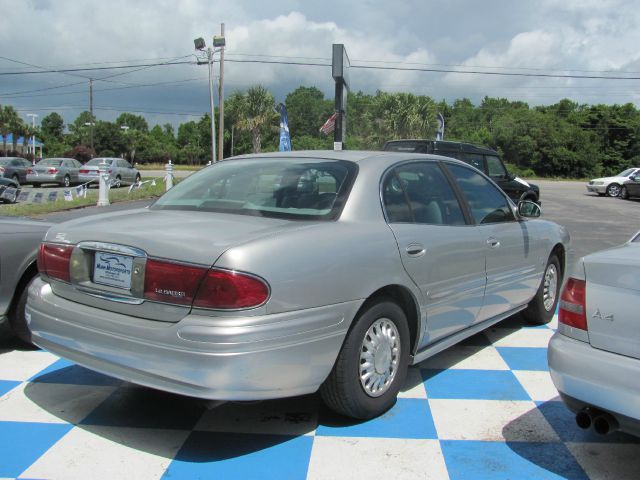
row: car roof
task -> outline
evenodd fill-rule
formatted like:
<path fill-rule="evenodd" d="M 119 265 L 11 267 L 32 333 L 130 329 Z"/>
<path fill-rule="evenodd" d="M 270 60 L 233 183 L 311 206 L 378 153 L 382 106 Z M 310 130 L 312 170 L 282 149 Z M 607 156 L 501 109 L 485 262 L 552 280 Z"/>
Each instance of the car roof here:
<path fill-rule="evenodd" d="M 463 142 L 448 141 L 440 140 L 418 139 L 399 139 L 395 140 L 390 140 L 385 143 L 385 145 L 390 144 L 432 144 L 435 151 L 441 150 L 444 151 L 463 151 L 467 153 L 480 153 L 497 155 L 496 151 L 490 148 L 486 147 Z"/>
<path fill-rule="evenodd" d="M 388 159 L 391 161 L 399 161 L 419 158 L 426 159 L 430 158 L 434 160 L 443 158 L 439 155 L 435 154 L 426 154 L 410 152 L 370 151 L 346 150 L 341 151 L 327 150 L 309 150 L 307 151 L 275 152 L 255 154 L 248 154 L 224 159 L 223 161 L 258 158 L 267 159 L 267 158 L 280 159 L 286 158 L 297 159 L 302 158 L 336 160 L 344 160 L 359 163 L 363 163 L 372 160 L 381 160 Z M 446 160 L 453 160 L 448 158 Z"/>

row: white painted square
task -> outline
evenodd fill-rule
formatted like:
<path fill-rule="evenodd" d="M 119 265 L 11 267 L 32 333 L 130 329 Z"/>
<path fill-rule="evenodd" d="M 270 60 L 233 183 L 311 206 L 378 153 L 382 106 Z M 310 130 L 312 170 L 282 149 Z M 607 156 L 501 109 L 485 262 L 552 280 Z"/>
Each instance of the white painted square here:
<path fill-rule="evenodd" d="M 60 440 L 24 472 L 21 476 L 31 478 L 57 478 L 86 480 L 113 479 L 122 478 L 151 480 L 161 477 L 183 444 L 190 432 L 182 430 L 141 429 L 97 426 L 84 427 L 76 427 Z"/>
<path fill-rule="evenodd" d="M 420 369 L 415 367 L 409 367 L 405 384 L 401 389 L 398 395 L 398 398 L 409 398 L 426 399 L 427 397 L 426 391 Z"/>
<path fill-rule="evenodd" d="M 558 442 L 559 438 L 553 429 L 532 401 L 461 400 L 431 400 L 429 402 L 433 419 L 439 439 L 444 440 L 514 441 L 541 442 Z"/>
<path fill-rule="evenodd" d="M 534 328 L 509 329 L 505 328 L 492 328 L 485 331 L 486 335 L 494 346 L 499 347 L 541 347 L 546 348 L 554 332 L 550 329 L 546 328 L 542 329 Z"/>
<path fill-rule="evenodd" d="M 518 371 L 513 371 L 513 373 L 532 400 L 544 402 L 557 399 L 559 394 L 552 381 L 549 372 L 545 371 L 528 371 L 520 370 Z"/>
<path fill-rule="evenodd" d="M 383 438 L 321 437 L 315 437 L 313 445 L 307 479 L 351 480 L 361 478 L 384 478 L 397 480 L 432 479 L 443 480 L 449 477 L 438 440 L 393 439 Z"/>
<path fill-rule="evenodd" d="M 108 386 L 75 385 L 40 383 L 23 383 L 0 398 L 0 421 L 51 423 L 77 423 L 85 418 L 118 387 Z"/>
<path fill-rule="evenodd" d="M 495 370 L 509 370 L 508 366 L 497 350 L 492 346 L 477 346 L 457 345 L 443 351 L 438 354 L 423 361 L 418 366 L 424 369 L 439 369 L 443 370 L 450 369 Z"/>
<path fill-rule="evenodd" d="M 12 381 L 25 381 L 34 376 L 55 362 L 60 358 L 48 352 L 31 350 L 27 351 L 12 350 L 0 354 L 0 379 Z"/>

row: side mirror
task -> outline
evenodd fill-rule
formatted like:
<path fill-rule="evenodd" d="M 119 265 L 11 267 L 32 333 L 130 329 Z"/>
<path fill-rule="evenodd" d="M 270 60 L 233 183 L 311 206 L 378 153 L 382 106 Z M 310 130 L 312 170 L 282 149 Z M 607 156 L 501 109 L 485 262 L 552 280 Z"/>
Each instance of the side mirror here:
<path fill-rule="evenodd" d="M 540 205 L 534 202 L 527 200 L 519 201 L 517 205 L 517 210 L 519 215 L 523 217 L 533 218 L 537 218 L 541 216 L 542 212 Z"/>

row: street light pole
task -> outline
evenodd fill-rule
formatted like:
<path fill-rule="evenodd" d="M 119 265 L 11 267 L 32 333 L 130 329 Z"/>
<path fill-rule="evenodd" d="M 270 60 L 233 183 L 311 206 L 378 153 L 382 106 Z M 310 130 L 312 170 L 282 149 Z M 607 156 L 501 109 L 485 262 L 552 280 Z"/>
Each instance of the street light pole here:
<path fill-rule="evenodd" d="M 213 90 L 213 58 L 214 50 L 209 46 L 206 51 L 208 60 L 209 80 L 210 105 L 211 113 L 211 133 L 212 155 L 212 162 L 216 164 L 216 149 L 215 126 L 215 112 Z"/>
<path fill-rule="evenodd" d="M 223 40 L 220 49 L 220 69 L 219 92 L 219 128 L 218 149 L 219 147 L 218 157 L 221 161 L 223 159 L 224 135 L 224 56 L 225 44 L 224 40 L 225 36 L 225 24 L 221 22 L 221 36 Z M 217 40 L 214 37 L 214 46 Z"/>
<path fill-rule="evenodd" d="M 39 116 L 38 114 L 28 113 L 27 116 L 32 118 L 32 126 L 33 130 L 32 139 L 33 161 L 35 163 L 36 154 L 35 135 L 35 119 Z"/>

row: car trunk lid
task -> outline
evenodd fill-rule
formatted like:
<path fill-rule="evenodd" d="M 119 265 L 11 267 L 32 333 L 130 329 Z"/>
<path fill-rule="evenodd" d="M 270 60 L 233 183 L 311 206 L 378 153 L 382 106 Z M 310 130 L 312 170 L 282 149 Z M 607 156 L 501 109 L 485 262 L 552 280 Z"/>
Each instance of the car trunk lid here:
<path fill-rule="evenodd" d="M 590 342 L 592 347 L 636 358 L 640 358 L 640 293 L 640 243 L 630 243 L 625 245 L 587 256 L 584 260 L 586 279 L 586 312 Z"/>

